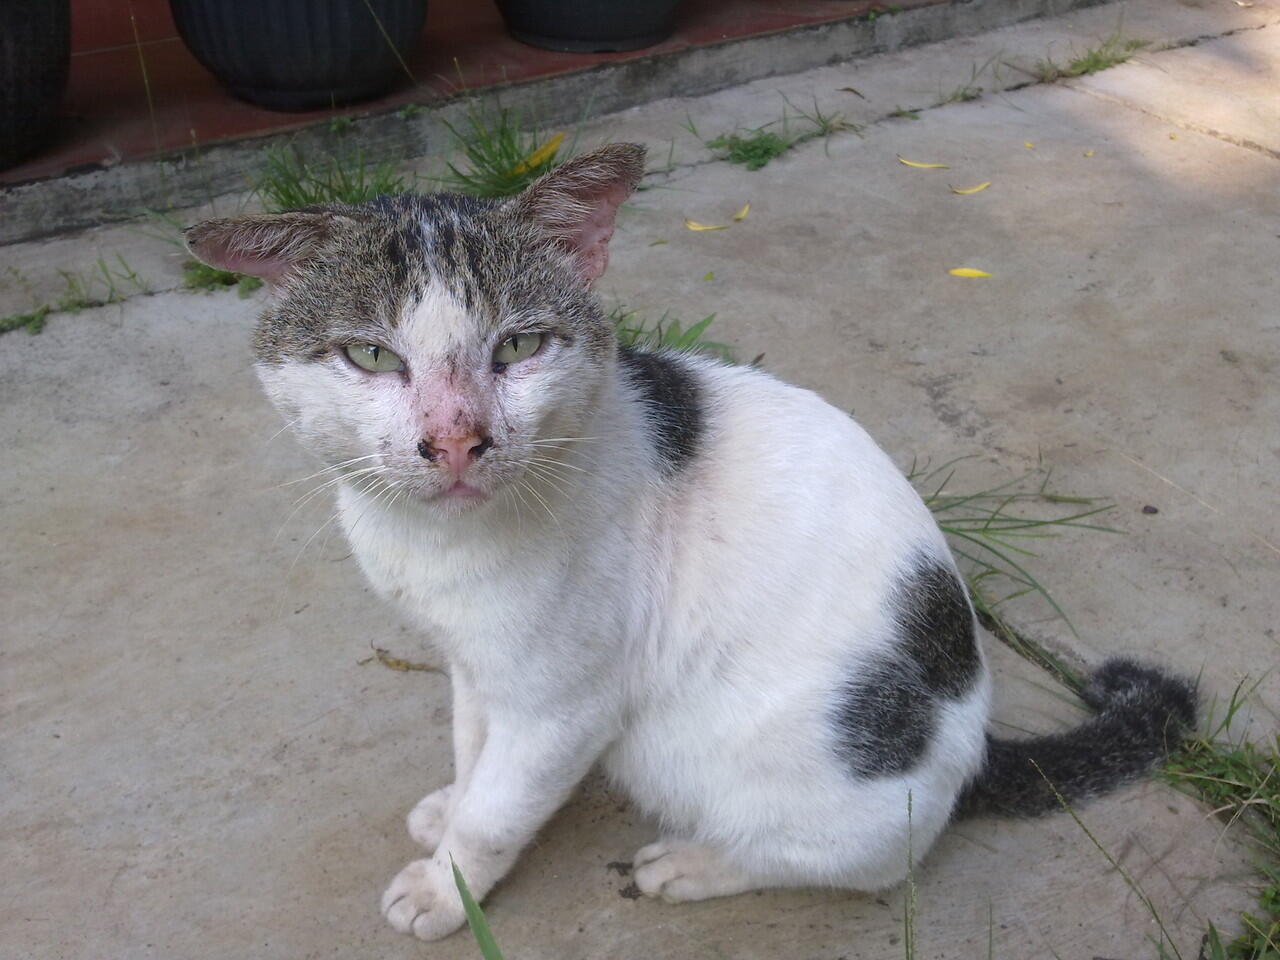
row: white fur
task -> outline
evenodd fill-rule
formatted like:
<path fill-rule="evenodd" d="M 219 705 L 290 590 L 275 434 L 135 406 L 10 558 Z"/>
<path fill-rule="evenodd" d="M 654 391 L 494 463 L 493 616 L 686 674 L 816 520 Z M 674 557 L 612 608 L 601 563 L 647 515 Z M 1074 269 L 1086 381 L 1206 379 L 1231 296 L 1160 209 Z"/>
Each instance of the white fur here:
<path fill-rule="evenodd" d="M 338 494 L 342 523 L 370 583 L 409 612 L 449 664 L 455 695 L 455 784 L 429 796 L 409 816 L 410 831 L 431 854 L 406 866 L 387 890 L 382 909 L 395 928 L 432 940 L 464 922 L 449 865 L 456 860 L 478 898 L 489 890 L 597 760 L 662 827 L 662 839 L 637 854 L 637 883 L 646 894 L 686 901 L 768 886 L 821 884 L 871 890 L 897 883 L 943 830 L 959 790 L 980 765 L 990 690 L 986 672 L 968 697 L 943 709 L 925 759 L 905 775 L 858 780 L 833 750 L 832 710 L 840 685 L 892 637 L 888 590 L 920 551 L 951 565 L 942 534 L 902 474 L 857 424 L 813 394 L 755 370 L 692 360 L 705 408 L 705 430 L 698 453 L 674 479 L 663 478 L 648 447 L 639 400 L 613 369 L 593 369 L 564 356 L 568 374 L 548 359 L 490 397 L 512 429 L 498 444 L 547 454 L 563 465 L 544 483 L 515 459 L 493 467 L 494 501 L 466 511 L 345 481 Z M 300 420 L 300 433 L 330 460 L 376 453 L 382 440 L 408 446 L 414 437 L 409 386 L 368 382 L 330 361 L 319 375 L 314 364 L 262 368 L 269 392 Z M 438 340 L 414 321 L 392 347 L 427 371 L 435 360 L 422 344 Z M 393 488 L 427 465 L 407 455 L 386 465 Z M 437 327 L 441 340 L 462 342 L 451 319 Z M 535 438 L 589 438 L 542 447 L 528 445 Z"/>

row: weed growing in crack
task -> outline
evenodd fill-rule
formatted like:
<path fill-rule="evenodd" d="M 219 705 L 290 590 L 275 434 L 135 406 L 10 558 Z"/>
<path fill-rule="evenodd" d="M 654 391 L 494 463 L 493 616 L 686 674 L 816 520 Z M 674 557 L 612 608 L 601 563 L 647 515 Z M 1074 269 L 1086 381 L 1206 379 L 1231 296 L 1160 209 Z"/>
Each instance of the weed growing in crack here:
<path fill-rule="evenodd" d="M 1049 83 L 1095 73 L 1121 64 L 1129 60 L 1136 51 L 1146 46 L 1146 42 L 1130 38 L 1126 40 L 1118 31 L 1109 36 L 1098 46 L 1087 50 L 1082 54 L 1072 59 L 1064 66 L 1047 57 L 1036 64 L 1033 73 L 1041 83 Z"/>
<path fill-rule="evenodd" d="M 0 318 L 0 335 L 19 329 L 25 329 L 30 334 L 38 334 L 43 330 L 46 318 L 52 308 L 46 304 L 26 313 L 15 313 Z"/>
<path fill-rule="evenodd" d="M 784 110 L 780 119 L 741 134 L 737 132 L 726 133 L 704 142 L 709 149 L 724 151 L 724 160 L 745 166 L 748 170 L 757 170 L 800 144 L 817 139 L 828 140 L 833 134 L 843 131 L 859 132 L 862 127 L 845 119 L 839 114 L 826 114 L 821 111 L 815 98 L 811 111 L 798 108 L 784 96 Z M 809 127 L 795 134 L 791 130 L 791 124 L 801 120 Z M 686 127 L 697 135 L 696 129 L 690 119 Z M 781 123 L 781 132 L 767 129 Z"/>
<path fill-rule="evenodd" d="M 96 260 L 94 268 L 84 274 L 75 271 L 57 270 L 64 282 L 64 293 L 55 305 L 55 309 L 66 312 L 77 312 L 83 309 L 117 303 L 134 294 L 151 292 L 151 286 L 132 269 L 121 255 L 116 254 L 117 266 L 110 266 L 102 256 Z"/>

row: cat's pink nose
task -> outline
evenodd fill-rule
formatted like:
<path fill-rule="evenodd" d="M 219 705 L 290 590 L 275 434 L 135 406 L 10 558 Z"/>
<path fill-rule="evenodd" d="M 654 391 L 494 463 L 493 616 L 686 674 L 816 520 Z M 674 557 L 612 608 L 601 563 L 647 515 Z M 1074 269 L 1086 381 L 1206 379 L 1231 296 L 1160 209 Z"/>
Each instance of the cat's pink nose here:
<path fill-rule="evenodd" d="M 466 434 L 459 436 L 446 436 L 420 440 L 416 448 L 420 455 L 431 462 L 445 462 L 455 477 L 461 477 L 471 462 L 477 459 L 493 446 L 492 437 L 481 437 L 475 434 Z"/>

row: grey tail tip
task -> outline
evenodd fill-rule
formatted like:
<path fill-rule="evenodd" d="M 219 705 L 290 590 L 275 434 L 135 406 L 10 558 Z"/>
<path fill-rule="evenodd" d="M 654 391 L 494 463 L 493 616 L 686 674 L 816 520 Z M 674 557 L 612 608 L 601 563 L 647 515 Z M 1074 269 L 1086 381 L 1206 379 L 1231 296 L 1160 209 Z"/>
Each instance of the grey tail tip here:
<path fill-rule="evenodd" d="M 1197 724 L 1198 696 L 1194 682 L 1127 658 L 1108 659 L 1090 675 L 1080 696 L 1096 714 L 1080 725 L 1067 731 L 1018 740 L 1003 740 L 987 735 L 987 752 L 983 767 L 962 792 L 956 810 L 958 817 L 977 816 L 1034 817 L 1061 810 L 1063 803 L 1074 805 L 1144 777 L 1188 737 Z"/>

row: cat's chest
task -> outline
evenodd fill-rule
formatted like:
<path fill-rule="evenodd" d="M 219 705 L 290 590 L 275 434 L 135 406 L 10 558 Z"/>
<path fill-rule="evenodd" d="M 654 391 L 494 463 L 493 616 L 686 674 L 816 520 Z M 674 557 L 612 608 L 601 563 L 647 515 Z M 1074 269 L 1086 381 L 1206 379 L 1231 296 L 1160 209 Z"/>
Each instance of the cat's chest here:
<path fill-rule="evenodd" d="M 538 594 L 538 570 L 497 541 L 486 538 L 441 540 L 427 529 L 394 516 L 370 516 L 356 503 L 341 503 L 344 526 L 354 554 L 371 585 L 421 625 L 438 634 L 444 634 L 460 641 L 506 627 L 512 610 L 522 607 L 521 600 Z"/>

